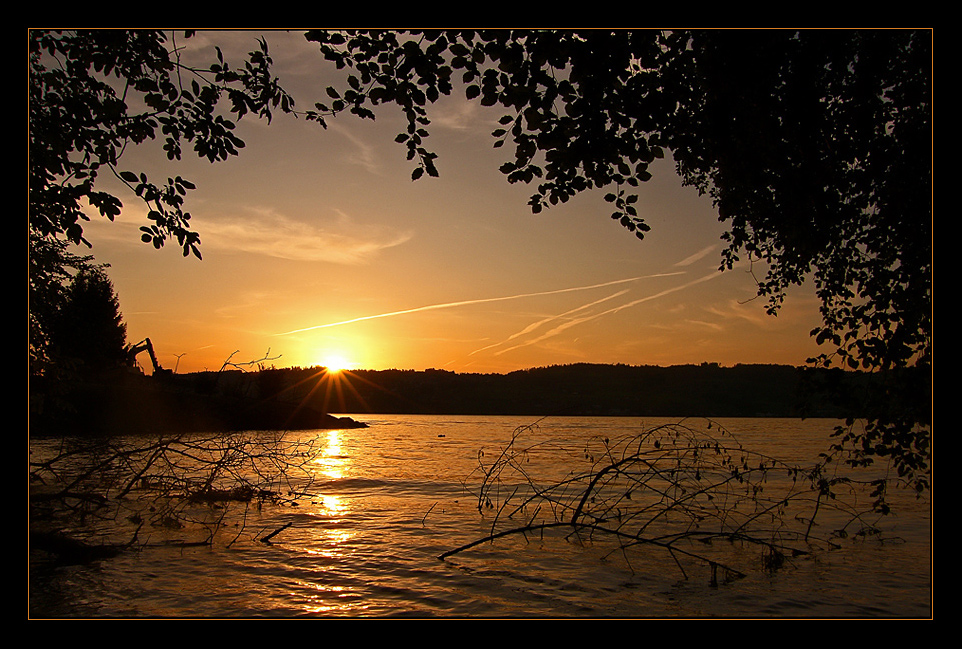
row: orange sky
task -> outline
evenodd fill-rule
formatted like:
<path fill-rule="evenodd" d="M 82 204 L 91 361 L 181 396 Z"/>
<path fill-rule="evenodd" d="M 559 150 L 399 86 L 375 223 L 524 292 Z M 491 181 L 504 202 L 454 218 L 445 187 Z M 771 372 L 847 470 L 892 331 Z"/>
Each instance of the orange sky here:
<path fill-rule="evenodd" d="M 653 168 L 654 178 L 640 190 L 639 210 L 653 229 L 643 242 L 609 218 L 610 207 L 600 190 L 533 216 L 526 203 L 534 188 L 508 184 L 497 167 L 512 155 L 509 149 L 493 149 L 490 134 L 502 113 L 449 97 L 431 108 L 428 147 L 437 152 L 441 177 L 410 181 L 411 164 L 393 137 L 405 127 L 396 110 L 382 111 L 375 123 L 346 115 L 330 121 L 326 132 L 315 123 L 278 114 L 271 125 L 244 118 L 237 131 L 247 144 L 240 156 L 216 165 L 193 158 L 170 164 L 157 145 L 126 153 L 121 167 L 154 173 L 159 180 L 177 173 L 198 185 L 187 197 L 194 227 L 201 235 L 203 261 L 184 257 L 175 244 L 158 252 L 138 239 L 145 212 L 133 195 L 120 194 L 126 210 L 114 224 L 97 218 L 85 231 L 97 261 L 108 263 L 132 343 L 150 336 L 162 365 L 182 372 L 219 369 L 228 358 L 240 362 L 271 356 L 276 367 L 324 365 L 337 355 L 353 368 L 447 369 L 462 372 L 504 372 L 527 367 L 580 362 L 670 365 L 701 362 L 802 364 L 818 350 L 807 333 L 820 321 L 811 286 L 795 292 L 777 317 L 767 316 L 746 267 L 718 274 L 722 231 L 709 200 L 680 185 L 669 162 Z M 280 80 L 305 109 L 322 98 L 324 62 L 301 37 L 280 32 L 265 32 Z M 252 50 L 259 32 L 201 34 L 192 44 L 212 54 L 215 42 L 227 53 Z"/>

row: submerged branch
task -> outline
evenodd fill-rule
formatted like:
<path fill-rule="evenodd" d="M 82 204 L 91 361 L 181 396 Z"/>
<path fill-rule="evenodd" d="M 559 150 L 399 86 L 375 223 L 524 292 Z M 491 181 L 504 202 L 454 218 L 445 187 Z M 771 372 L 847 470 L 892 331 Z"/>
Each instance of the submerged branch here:
<path fill-rule="evenodd" d="M 204 532 L 203 541 L 167 540 L 161 544 L 210 545 L 222 526 L 232 504 L 243 504 L 245 511 L 238 524 L 242 530 L 246 523 L 246 507 L 263 503 L 294 504 L 309 490 L 314 475 L 309 465 L 316 454 L 314 440 L 292 441 L 281 434 L 251 432 L 213 435 L 175 435 L 151 440 L 140 437 L 96 439 L 44 444 L 39 441 L 31 446 L 30 475 L 31 536 L 38 548 L 50 551 L 70 545 L 45 543 L 46 538 L 74 537 L 74 542 L 82 544 L 84 536 L 94 533 L 84 526 L 88 518 L 126 522 L 136 527 L 133 539 L 144 525 L 158 534 Z M 126 543 L 110 543 L 109 547 L 128 547 Z M 115 534 L 124 534 L 122 525 Z"/>
<path fill-rule="evenodd" d="M 872 510 L 858 502 L 861 492 L 878 486 L 841 476 L 825 477 L 830 458 L 823 458 L 809 470 L 744 448 L 730 433 L 711 421 L 702 430 L 683 423 L 656 427 L 618 440 L 592 438 L 577 455 L 558 440 L 536 439 L 539 430 L 534 425 L 516 429 L 508 443 L 500 449 L 492 463 L 484 464 L 485 452 L 479 452 L 480 487 L 477 495 L 479 512 L 492 512 L 489 534 L 439 555 L 441 560 L 505 537 L 562 529 L 571 530 L 567 537 L 610 539 L 623 554 L 637 545 L 665 549 L 687 579 L 683 561 L 696 561 L 710 567 L 713 584 L 721 567 L 729 578 L 745 573 L 719 559 L 710 549 L 715 540 L 763 548 L 762 564 L 776 570 L 786 558 L 807 555 L 814 547 L 833 547 L 832 534 L 842 536 L 851 524 L 867 525 L 863 518 Z M 559 448 L 576 467 L 563 475 L 557 472 Z M 830 533 L 817 537 L 812 532 L 815 518 L 822 519 Z M 536 511 L 522 524 L 512 523 L 513 516 L 531 507 Z M 844 484 L 852 491 L 843 493 L 835 488 Z M 538 468 L 546 474 L 536 478 Z"/>

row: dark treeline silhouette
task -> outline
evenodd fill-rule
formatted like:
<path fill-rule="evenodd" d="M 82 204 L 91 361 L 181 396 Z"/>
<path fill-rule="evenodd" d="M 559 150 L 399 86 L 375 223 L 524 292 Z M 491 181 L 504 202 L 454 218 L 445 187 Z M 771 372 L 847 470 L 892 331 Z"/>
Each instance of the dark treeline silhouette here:
<path fill-rule="evenodd" d="M 54 400 L 47 397 L 41 407 L 34 407 L 30 420 L 30 435 L 35 436 L 66 435 L 95 436 L 213 432 L 233 432 L 251 430 L 286 430 L 352 428 L 365 425 L 346 417 L 336 417 L 320 411 L 308 404 L 296 404 L 277 395 L 269 396 L 262 390 L 254 389 L 265 375 L 235 371 L 189 375 L 175 375 L 168 372 L 149 376 L 122 369 L 62 387 Z"/>
<path fill-rule="evenodd" d="M 237 391 L 246 379 L 251 388 L 258 384 L 260 397 L 301 404 L 322 412 L 343 413 L 505 415 L 654 416 L 771 417 L 859 417 L 860 395 L 873 379 L 870 373 L 764 364 L 723 367 L 710 362 L 699 365 L 647 366 L 580 364 L 541 367 L 500 374 L 459 373 L 443 370 L 356 370 L 328 376 L 321 367 L 262 370 L 254 377 L 237 372 L 233 380 Z M 195 375 L 194 381 L 211 380 L 211 376 Z"/>
<path fill-rule="evenodd" d="M 323 367 L 223 371 L 148 376 L 128 372 L 75 386 L 68 396 L 70 404 L 51 417 L 36 413 L 31 419 L 31 434 L 113 434 L 350 428 L 365 426 L 362 416 L 354 418 L 333 415 L 408 414 L 564 416 L 755 417 L 810 417 L 855 418 L 864 416 L 864 395 L 871 394 L 878 375 L 866 372 L 766 364 L 741 364 L 730 367 L 705 362 L 699 365 L 649 366 L 578 364 L 532 368 L 503 374 L 459 373 L 443 370 L 355 370 L 329 374 Z M 928 383 L 919 381 L 919 396 L 923 400 Z"/>

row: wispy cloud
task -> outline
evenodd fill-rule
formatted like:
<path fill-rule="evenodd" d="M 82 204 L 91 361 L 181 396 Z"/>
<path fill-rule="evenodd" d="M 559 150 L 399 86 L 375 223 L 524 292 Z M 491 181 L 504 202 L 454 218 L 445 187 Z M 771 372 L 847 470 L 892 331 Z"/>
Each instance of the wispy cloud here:
<path fill-rule="evenodd" d="M 339 134 L 349 141 L 353 148 L 352 152 L 343 157 L 344 161 L 357 165 L 374 175 L 380 175 L 382 171 L 379 157 L 376 154 L 376 148 L 363 139 L 356 135 L 354 131 L 340 123 L 333 122 L 329 124 L 328 129 Z"/>
<path fill-rule="evenodd" d="M 701 327 L 712 329 L 716 331 L 724 331 L 725 327 L 718 323 L 709 322 L 700 320 L 686 320 L 687 323 Z"/>
<path fill-rule="evenodd" d="M 340 326 L 368 320 L 391 317 L 432 310 L 444 309 L 462 306 L 510 300 L 580 291 L 633 282 L 643 279 L 681 274 L 677 272 L 634 277 L 616 280 L 590 285 L 496 297 L 465 300 L 428 305 L 395 311 L 364 316 L 341 321 L 311 326 L 277 334 L 281 336 L 319 329 Z"/>
<path fill-rule="evenodd" d="M 351 230 L 363 231 L 358 227 L 347 227 L 341 218 L 335 228 L 326 228 L 318 224 L 302 222 L 265 210 L 253 218 L 234 218 L 213 220 L 202 226 L 202 238 L 204 247 L 256 254 L 299 261 L 319 261 L 344 264 L 358 264 L 366 262 L 379 251 L 402 244 L 412 238 L 409 233 L 388 231 L 371 234 L 369 228 L 364 228 L 365 237 L 356 235 Z"/>
<path fill-rule="evenodd" d="M 432 123 L 457 131 L 477 130 L 486 134 L 490 133 L 491 123 L 495 121 L 496 117 L 492 117 L 493 113 L 485 113 L 477 103 L 449 97 L 435 106 L 435 113 L 432 117 Z M 500 117 L 500 112 L 495 114 Z"/>
<path fill-rule="evenodd" d="M 294 219 L 268 208 L 244 207 L 244 213 L 232 216 L 206 215 L 202 224 L 198 218 L 192 224 L 201 237 L 201 249 L 206 258 L 208 251 L 239 252 L 299 261 L 357 264 L 366 263 L 380 251 L 404 244 L 412 238 L 411 232 L 357 223 L 344 213 L 336 210 L 330 218 L 314 217 L 308 222 Z M 96 242 L 112 242 L 127 245 L 141 245 L 138 227 L 147 222 L 145 210 L 133 207 L 112 223 L 100 218 L 93 218 L 86 226 Z"/>

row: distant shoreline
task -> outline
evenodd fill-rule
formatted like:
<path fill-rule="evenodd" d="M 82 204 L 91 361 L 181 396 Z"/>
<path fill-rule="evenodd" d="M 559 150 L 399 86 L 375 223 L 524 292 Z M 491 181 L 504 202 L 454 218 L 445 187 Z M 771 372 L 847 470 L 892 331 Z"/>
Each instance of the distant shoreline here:
<path fill-rule="evenodd" d="M 542 367 L 502 374 L 461 374 L 444 370 L 351 370 L 329 375 L 320 367 L 170 374 L 154 377 L 131 373 L 106 381 L 75 386 L 72 396 L 72 412 L 60 417 L 31 417 L 31 434 L 113 434 L 131 432 L 192 432 L 355 428 L 367 425 L 344 415 L 382 414 L 504 416 L 529 416 L 841 418 L 865 416 L 864 399 L 879 377 L 871 373 L 782 365 L 748 364 L 726 367 L 708 362 L 700 365 L 654 366 L 579 364 Z"/>
<path fill-rule="evenodd" d="M 596 416 L 691 416 L 842 417 L 858 413 L 859 403 L 842 395 L 857 394 L 872 378 L 866 373 L 771 364 L 740 364 L 727 368 L 711 362 L 698 365 L 650 366 L 581 363 L 533 368 L 502 374 L 458 373 L 445 370 L 351 370 L 328 376 L 321 367 L 265 369 L 258 372 L 196 373 L 176 377 L 182 381 L 202 385 L 217 381 L 222 389 L 269 395 L 330 413 L 503 415 L 540 416 L 551 415 Z"/>

